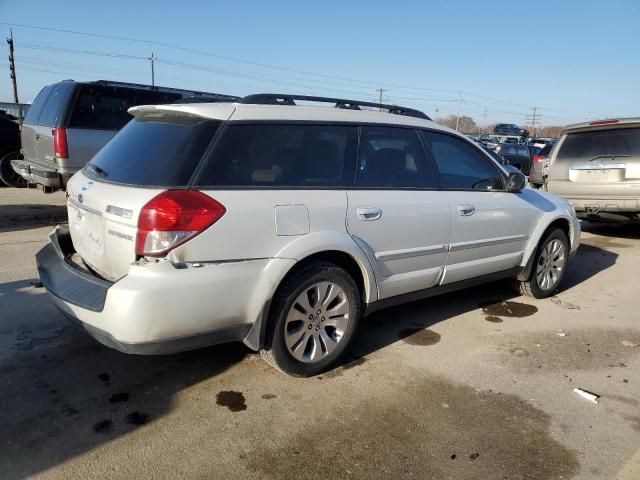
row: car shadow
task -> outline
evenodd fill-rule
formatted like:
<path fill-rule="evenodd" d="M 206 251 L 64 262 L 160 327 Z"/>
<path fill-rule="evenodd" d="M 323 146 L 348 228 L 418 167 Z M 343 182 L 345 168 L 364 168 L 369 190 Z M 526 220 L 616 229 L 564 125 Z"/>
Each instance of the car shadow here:
<path fill-rule="evenodd" d="M 640 223 L 625 223 L 603 222 L 599 222 L 583 221 L 581 224 L 582 230 L 597 235 L 607 237 L 613 237 L 623 239 L 640 239 Z"/>
<path fill-rule="evenodd" d="M 0 411 L 4 412 L 0 425 L 0 478 L 9 479 L 29 477 L 126 434 L 169 413 L 178 393 L 199 382 L 216 376 L 242 360 L 249 352 L 242 344 L 231 344 L 172 355 L 150 357 L 126 355 L 101 345 L 69 324 L 53 305 L 44 290 L 30 285 L 30 281 L 19 281 L 0 285 L 0 389 Z"/>
<path fill-rule="evenodd" d="M 9 205 L 0 205 L 0 232 L 17 231 L 32 229 L 47 226 L 53 226 L 67 222 L 67 210 L 65 205 L 47 204 L 11 204 Z"/>
<path fill-rule="evenodd" d="M 514 309 L 522 308 L 521 304 L 534 304 L 548 300 L 536 300 L 531 298 L 521 299 L 509 280 L 503 280 L 379 311 L 362 320 L 349 354 L 342 360 L 337 368 L 344 367 L 353 362 L 357 362 L 367 355 L 401 340 L 409 341 L 427 345 L 435 343 L 439 340 L 439 335 L 435 332 L 424 334 L 425 329 L 468 312 L 479 310 L 478 321 L 485 321 L 486 313 L 480 312 L 480 308 L 511 301 L 510 308 Z M 585 244 L 581 244 L 576 254 L 571 260 L 556 295 L 574 288 L 615 264 L 618 254 L 609 250 Z"/>

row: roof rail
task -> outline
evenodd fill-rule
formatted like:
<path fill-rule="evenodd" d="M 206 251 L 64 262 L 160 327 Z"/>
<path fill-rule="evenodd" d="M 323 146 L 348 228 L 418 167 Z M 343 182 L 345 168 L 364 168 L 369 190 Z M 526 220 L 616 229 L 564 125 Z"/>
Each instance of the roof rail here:
<path fill-rule="evenodd" d="M 191 90 L 170 87 L 154 86 L 146 84 L 141 84 L 129 82 L 123 82 L 107 80 L 96 80 L 98 81 L 80 82 L 78 83 L 85 83 L 112 86 L 116 86 L 148 90 L 183 94 L 186 97 L 193 97 L 204 96 L 213 99 L 219 99 L 218 101 L 226 100 L 227 101 L 237 101 L 240 97 L 236 96 L 216 93 Z"/>
<path fill-rule="evenodd" d="M 296 105 L 295 100 L 330 103 L 334 104 L 335 108 L 359 110 L 361 106 L 379 108 L 386 110 L 390 113 L 424 119 L 431 120 L 431 118 L 421 111 L 415 109 L 398 106 L 372 102 L 325 97 L 298 95 L 276 94 L 267 93 L 265 94 L 255 94 L 246 96 L 238 100 L 237 103 L 244 104 L 288 105 L 291 106 Z"/>

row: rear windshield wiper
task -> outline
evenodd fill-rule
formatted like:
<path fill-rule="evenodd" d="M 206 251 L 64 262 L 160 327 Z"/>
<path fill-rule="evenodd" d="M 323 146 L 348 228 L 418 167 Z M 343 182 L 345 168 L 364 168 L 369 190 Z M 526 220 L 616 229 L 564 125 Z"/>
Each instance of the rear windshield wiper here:
<path fill-rule="evenodd" d="M 107 177 L 108 176 L 107 172 L 103 169 L 93 164 L 89 163 L 87 164 L 87 168 L 88 168 L 92 170 L 99 176 L 103 177 Z"/>

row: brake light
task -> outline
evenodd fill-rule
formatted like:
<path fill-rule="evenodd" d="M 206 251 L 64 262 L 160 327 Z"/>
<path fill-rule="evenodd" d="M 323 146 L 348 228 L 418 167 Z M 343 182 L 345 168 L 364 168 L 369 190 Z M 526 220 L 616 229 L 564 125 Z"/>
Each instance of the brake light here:
<path fill-rule="evenodd" d="M 55 157 L 59 158 L 68 159 L 68 147 L 66 129 L 64 128 L 54 128 L 52 132 L 53 136 L 54 153 Z"/>
<path fill-rule="evenodd" d="M 214 199 L 197 190 L 169 190 L 161 193 L 152 199 L 142 208 L 138 221 L 138 227 L 136 239 L 136 256 L 161 256 L 207 229 L 221 218 L 226 212 L 226 208 Z"/>
<path fill-rule="evenodd" d="M 605 120 L 593 121 L 588 124 L 593 126 L 598 125 L 605 125 L 612 124 L 616 124 L 620 121 L 617 119 L 607 119 Z"/>
<path fill-rule="evenodd" d="M 544 162 L 546 159 L 546 157 L 542 155 L 535 155 L 533 158 L 533 163 L 537 163 Z"/>

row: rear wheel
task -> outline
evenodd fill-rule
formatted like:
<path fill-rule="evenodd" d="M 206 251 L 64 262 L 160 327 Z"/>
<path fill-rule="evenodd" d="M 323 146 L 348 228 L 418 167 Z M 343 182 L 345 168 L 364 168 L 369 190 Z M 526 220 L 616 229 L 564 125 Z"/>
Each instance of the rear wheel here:
<path fill-rule="evenodd" d="M 558 228 L 554 228 L 547 233 L 542 239 L 537 250 L 530 276 L 526 281 L 517 281 L 517 286 L 520 294 L 540 299 L 548 297 L 552 295 L 560 284 L 565 271 L 568 260 L 569 250 L 569 242 L 565 233 Z"/>
<path fill-rule="evenodd" d="M 26 187 L 27 183 L 25 179 L 12 169 L 11 161 L 19 158 L 19 151 L 14 151 L 3 154 L 0 158 L 0 180 L 10 187 L 19 188 Z"/>
<path fill-rule="evenodd" d="M 306 377 L 321 373 L 334 363 L 347 348 L 355 332 L 361 312 L 361 300 L 358 288 L 352 277 L 344 270 L 335 264 L 327 262 L 318 262 L 303 267 L 288 277 L 278 289 L 271 308 L 265 345 L 261 352 L 263 359 L 278 370 L 293 376 Z"/>

